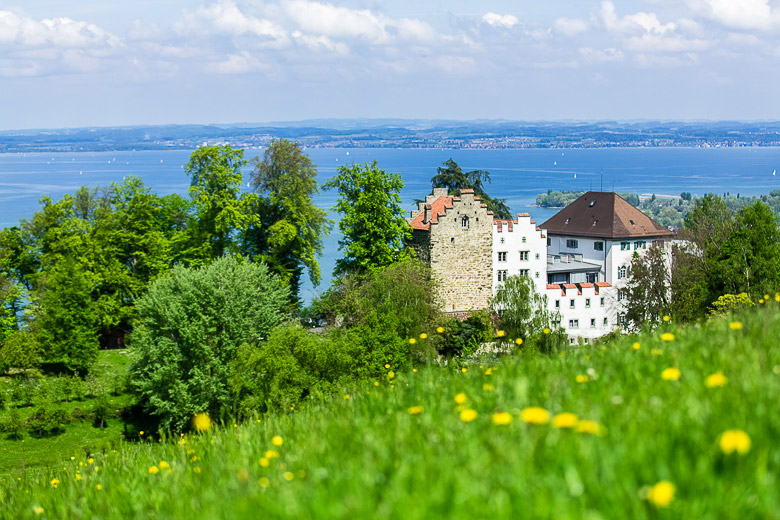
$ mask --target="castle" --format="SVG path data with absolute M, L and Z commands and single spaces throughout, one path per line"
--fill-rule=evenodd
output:
M 675 234 L 645 215 L 615 193 L 587 192 L 540 226 L 526 213 L 519 213 L 516 219 L 497 219 L 471 190 L 462 190 L 459 196 L 450 196 L 445 188 L 434 188 L 408 219 L 412 232 L 411 245 L 420 259 L 429 264 L 439 283 L 438 298 L 445 312 L 459 314 L 488 307 L 492 296 L 509 275 L 521 275 L 531 278 L 537 292 L 546 296 L 548 307 L 573 344 L 579 341 L 587 343 L 610 332 L 621 325 L 624 318 L 622 290 L 629 275 L 629 266 L 634 253 L 641 254 L 650 247 L 667 247 Z

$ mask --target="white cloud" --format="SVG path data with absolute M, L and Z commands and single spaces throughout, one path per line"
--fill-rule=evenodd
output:
M 663 25 L 655 13 L 649 13 L 641 12 L 631 15 L 627 15 L 621 18 L 616 13 L 615 5 L 610 0 L 606 0 L 602 2 L 599 14 L 602 22 L 608 31 L 616 33 L 633 33 L 642 32 L 654 34 L 663 34 L 676 30 L 676 25 L 670 22 Z
M 212 64 L 211 69 L 215 72 L 222 74 L 242 74 L 262 67 L 262 64 L 257 59 L 246 52 L 239 54 L 231 54 L 225 60 Z
M 249 34 L 274 40 L 283 40 L 287 35 L 285 30 L 269 20 L 245 15 L 232 0 L 221 0 L 208 6 L 200 7 L 196 12 L 196 17 L 205 20 L 218 31 L 223 33 L 237 35 Z
M 623 51 L 615 48 L 609 48 L 602 50 L 587 47 L 578 49 L 580 53 L 586 61 L 593 62 L 613 62 L 622 61 L 624 57 Z
M 0 44 L 24 47 L 41 46 L 53 46 L 61 48 L 69 48 L 103 46 L 117 47 L 121 45 L 119 38 L 105 31 L 96 25 L 63 17 L 59 18 L 45 19 L 39 21 L 26 17 L 20 16 L 10 11 L 0 11 Z
M 311 49 L 316 50 L 322 49 L 333 52 L 340 55 L 345 55 L 349 53 L 349 49 L 347 45 L 341 42 L 335 42 L 326 36 L 321 35 L 317 36 L 304 34 L 299 31 L 294 31 L 292 34 L 293 39 Z
M 765 30 L 780 25 L 780 14 L 770 6 L 770 0 L 686 0 L 687 4 L 696 11 L 728 27 L 738 29 L 752 29 Z
M 510 28 L 520 23 L 517 17 L 509 14 L 503 15 L 492 12 L 488 12 L 482 16 L 482 21 L 492 26 L 497 27 Z
M 554 28 L 557 32 L 565 35 L 566 36 L 574 36 L 586 31 L 590 28 L 589 24 L 585 20 L 567 18 L 559 18 L 554 21 Z

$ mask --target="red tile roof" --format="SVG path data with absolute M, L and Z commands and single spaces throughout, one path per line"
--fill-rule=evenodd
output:
M 610 284 L 606 282 L 597 282 L 594 284 L 598 287 L 611 287 L 611 284 Z
M 474 192 L 474 190 L 472 189 L 464 189 L 459 191 L 461 195 L 466 194 L 473 194 Z
M 582 288 L 591 288 L 595 286 L 591 283 L 581 283 L 580 286 Z
M 438 223 L 438 217 L 444 215 L 447 208 L 451 209 L 453 198 L 451 197 L 439 197 L 430 204 L 426 204 L 425 207 L 428 208 L 427 212 L 430 216 L 430 222 L 424 222 L 425 215 L 426 211 L 419 213 L 410 223 L 411 227 L 416 230 L 430 230 L 430 223 Z

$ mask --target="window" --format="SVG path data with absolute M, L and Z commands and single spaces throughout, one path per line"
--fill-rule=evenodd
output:
M 618 289 L 617 294 L 617 300 L 620 301 L 624 298 L 624 294 L 622 289 Z
M 589 204 L 589 207 L 593 207 L 596 203 L 596 200 L 591 200 Z
M 578 320 L 576 319 L 572 320 L 569 320 L 569 328 L 573 329 L 574 328 L 578 328 Z
M 575 301 L 576 300 L 572 299 L 570 301 L 570 308 L 573 309 L 575 308 Z
M 561 323 L 560 319 L 556 319 L 552 321 L 553 328 L 557 328 L 560 327 L 560 323 Z
M 507 252 L 498 252 L 498 261 L 501 262 L 506 262 L 507 258 Z
M 540 273 L 539 272 L 535 272 L 535 277 L 538 278 L 540 277 Z
M 461 220 L 461 224 L 462 228 L 468 228 L 468 216 L 463 216 Z
M 604 249 L 604 242 L 598 241 L 596 242 L 594 242 L 594 250 L 597 251 L 603 251 Z
M 634 249 L 645 249 L 647 248 L 646 241 L 642 240 L 640 241 L 635 241 L 634 244 Z
M 586 298 L 585 302 L 585 306 L 586 308 L 590 308 L 590 298 Z
M 537 261 L 540 257 L 540 254 L 538 253 L 535 254 L 535 258 Z
M 595 328 L 596 326 L 596 319 L 591 319 L 591 328 Z
M 548 247 L 551 246 L 551 239 L 549 238 L 547 238 L 547 245 Z
M 560 300 L 555 300 L 555 309 L 560 308 Z
M 620 266 L 618 269 L 618 279 L 625 278 L 627 277 L 627 268 L 624 264 L 624 266 Z
M 602 297 L 600 299 L 600 306 L 603 307 L 605 306 L 605 299 L 606 298 Z
M 498 281 L 501 282 L 506 280 L 507 276 L 507 270 L 499 270 L 498 272 L 497 270 Z
M 529 251 L 520 251 L 520 261 L 528 261 L 529 259 Z
M 455 243 L 455 239 L 453 236 L 451 239 L 451 244 L 454 244 Z
M 626 323 L 625 317 L 625 313 L 619 313 L 617 317 L 617 322 L 619 325 L 622 324 Z
M 626 250 L 630 250 L 630 242 L 621 242 L 621 251 Z
M 578 241 L 573 239 L 567 239 L 566 243 L 566 247 L 569 248 L 574 249 L 578 248 Z
M 505 239 L 503 236 L 500 240 L 500 243 L 503 244 L 504 244 L 505 240 Z
M 608 326 L 608 318 L 604 318 L 603 320 L 603 324 L 605 327 Z
M 526 243 L 526 238 L 524 235 L 522 238 L 522 243 Z
M 529 275 L 529 270 L 527 269 L 523 269 L 519 270 L 519 275 L 521 276 L 528 277 Z

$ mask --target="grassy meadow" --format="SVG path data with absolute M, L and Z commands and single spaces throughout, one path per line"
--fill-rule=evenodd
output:
M 21 472 L 16 468 L 0 476 L 0 517 L 5 518 L 420 518 L 780 518 L 780 313 L 764 306 L 747 314 L 679 328 L 669 322 L 653 332 L 598 345 L 575 347 L 553 356 L 518 355 L 473 363 L 465 368 L 427 367 L 398 374 L 389 366 L 385 378 L 345 390 L 341 399 L 311 403 L 285 414 L 267 415 L 244 424 L 216 426 L 203 433 L 159 439 L 144 435 L 141 442 L 123 442 L 88 459 L 81 448 L 63 454 L 58 465 Z

